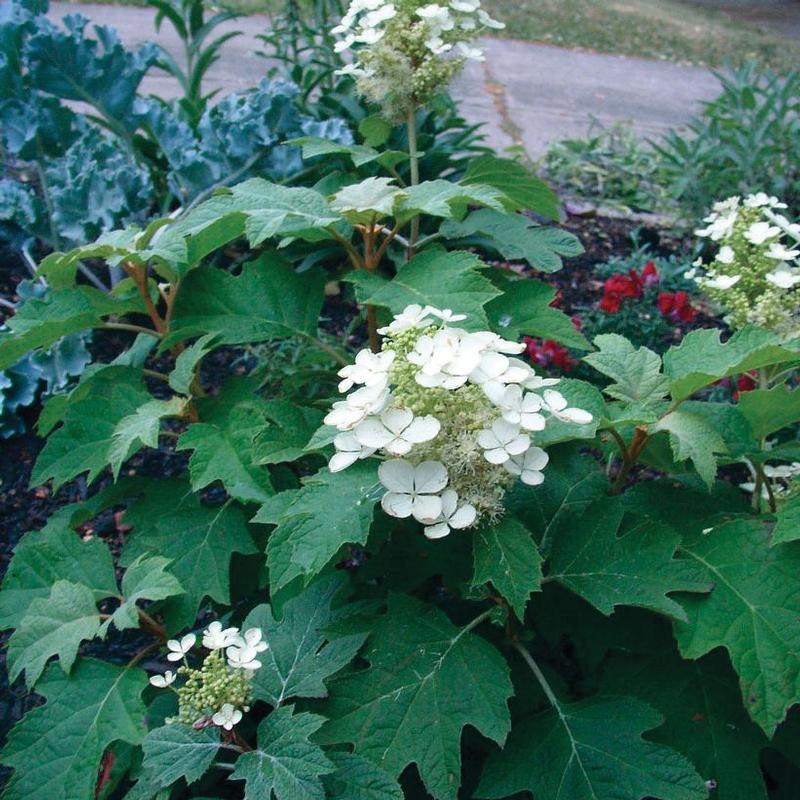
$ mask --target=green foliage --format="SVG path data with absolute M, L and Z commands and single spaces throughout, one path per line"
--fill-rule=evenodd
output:
M 300 276 L 283 259 L 273 254 L 267 254 L 256 260 L 246 263 L 237 276 L 220 270 L 195 270 L 187 279 L 185 289 L 176 305 L 174 315 L 174 328 L 176 336 L 196 336 L 200 334 L 214 334 L 216 344 L 239 344 L 297 335 L 310 335 L 315 332 L 322 303 L 324 277 L 316 272 Z
M 525 607 L 532 592 L 538 591 L 542 585 L 541 557 L 529 531 L 513 519 L 506 519 L 497 524 L 485 527 L 476 532 L 474 543 L 474 571 L 472 583 L 475 588 L 490 583 L 497 589 L 520 618 L 524 618 Z
M 300 110 L 301 87 L 285 79 L 262 80 L 256 88 L 209 102 L 216 92 L 206 93 L 202 81 L 235 31 L 216 35 L 219 25 L 237 16 L 225 10 L 207 15 L 198 0 L 155 0 L 157 29 L 166 19 L 183 45 L 183 55 L 175 57 L 162 47 L 149 43 L 134 51 L 125 49 L 115 30 L 99 25 L 88 31 L 86 18 L 69 14 L 60 27 L 44 16 L 46 5 L 12 0 L 3 22 L 4 34 L 0 47 L 0 123 L 4 176 L 0 181 L 0 237 L 19 249 L 30 236 L 39 239 L 47 248 L 76 247 L 120 226 L 143 223 L 151 216 L 185 204 L 234 179 L 260 175 L 283 181 L 304 169 L 298 148 L 283 145 L 284 141 L 304 135 L 326 136 L 348 145 L 356 125 L 342 118 L 362 111 L 355 102 L 310 115 Z M 155 66 L 175 76 L 183 94 L 171 104 L 139 93 L 142 79 Z M 71 109 L 73 100 L 84 104 L 81 113 Z M 322 96 L 332 92 L 324 85 Z
M 548 564 L 548 578 L 557 581 L 585 599 L 602 613 L 608 615 L 619 605 L 641 606 L 685 621 L 686 616 L 681 606 L 667 595 L 673 592 L 709 592 L 714 584 L 695 566 L 673 558 L 680 541 L 679 535 L 666 526 L 648 521 L 631 525 L 628 530 L 620 531 L 624 514 L 623 503 L 605 500 L 593 503 L 576 519 L 550 533 L 552 541 Z
M 797 212 L 800 195 L 800 171 L 789 155 L 796 132 L 797 113 L 800 102 L 800 74 L 793 63 L 779 73 L 751 61 L 715 74 L 721 85 L 721 93 L 683 127 L 673 129 L 655 141 L 642 142 L 629 125 L 617 124 L 607 129 L 598 125 L 586 137 L 555 142 L 543 159 L 547 176 L 567 191 L 598 203 L 642 211 L 678 211 L 682 219 L 690 225 L 720 198 L 762 191 L 784 198 L 793 213 Z
M 469 323 L 478 329 L 486 329 L 487 323 L 484 306 L 499 293 L 487 278 L 481 274 L 482 263 L 477 256 L 466 252 L 445 252 L 433 249 L 417 256 L 405 266 L 391 282 L 372 274 L 357 272 L 351 276 L 356 284 L 356 294 L 360 302 L 388 308 L 391 313 L 399 313 L 409 304 L 431 305 L 440 308 L 447 302 L 469 315 Z
M 354 612 L 348 606 L 332 608 L 333 600 L 342 589 L 342 581 L 330 575 L 313 583 L 305 592 L 287 602 L 279 619 L 275 618 L 269 605 L 259 605 L 245 619 L 244 628 L 259 627 L 270 644 L 269 651 L 263 657 L 265 663 L 254 678 L 254 697 L 278 707 L 287 698 L 321 698 L 327 695 L 326 681 L 351 661 L 363 643 L 365 636 L 361 634 L 337 637 L 327 642 L 326 628 Z
M 323 471 L 308 479 L 277 520 L 277 526 L 270 537 L 267 553 L 271 584 L 279 589 L 300 575 L 308 580 L 323 569 L 346 543 L 365 544 L 369 533 L 375 505 L 380 495 L 376 463 L 366 461 L 353 467 L 346 473 L 333 474 Z M 336 498 L 335 504 L 331 505 L 331 498 Z
M 245 800 L 276 796 L 276 800 L 323 800 L 325 794 L 321 776 L 333 771 L 333 765 L 318 746 L 311 742 L 310 738 L 325 722 L 323 717 L 305 712 L 294 714 L 292 705 L 278 709 L 263 721 L 258 727 L 258 744 L 254 750 L 243 754 L 238 760 L 230 780 L 245 781 Z
M 800 171 L 796 162 L 788 156 L 787 148 L 796 135 L 797 113 L 800 102 L 800 72 L 792 68 L 778 73 L 751 63 L 717 75 L 723 92 L 712 102 L 705 105 L 703 110 L 688 126 L 688 131 L 672 131 L 656 146 L 662 178 L 688 218 L 696 218 L 718 198 L 760 191 L 781 196 L 796 213 L 800 202 Z
M 161 786 L 166 787 L 182 778 L 189 784 L 201 778 L 211 765 L 219 749 L 220 744 L 218 731 L 211 729 L 197 731 L 183 724 L 171 724 L 150 730 L 142 743 L 144 776 L 140 779 Z
M 173 217 L 106 233 L 92 244 L 48 257 L 40 268 L 52 288 L 24 304 L 0 339 L 0 365 L 41 357 L 63 336 L 112 329 L 122 351 L 46 402 L 37 427 L 45 438 L 31 479 L 86 499 L 59 510 L 18 542 L 0 593 L 0 625 L 10 629 L 6 667 L 45 699 L 13 728 L 2 758 L 12 771 L 5 798 L 274 798 L 278 800 L 398 800 L 402 797 L 498 797 L 702 800 L 715 780 L 723 800 L 767 800 L 776 785 L 786 794 L 796 755 L 793 709 L 799 703 L 796 496 L 774 465 L 796 458 L 797 393 L 788 377 L 799 361 L 797 345 L 751 327 L 722 342 L 719 330 L 697 330 L 663 354 L 618 335 L 599 335 L 591 345 L 552 303 L 552 288 L 483 261 L 482 255 L 525 258 L 539 270 L 553 270 L 581 248 L 572 236 L 528 217 L 558 218 L 555 195 L 517 163 L 488 154 L 466 161 L 453 142 L 442 148 L 431 136 L 439 118 L 422 109 L 417 116 L 425 181 L 411 181 L 402 131 L 364 114 L 359 145 L 304 130 L 303 155 L 326 176 L 312 186 L 257 177 L 211 193 Z M 520 372 L 552 416 L 544 430 L 526 409 L 536 467 L 523 464 L 521 482 L 498 466 L 488 487 L 502 497 L 474 530 L 458 529 L 456 511 L 434 526 L 388 515 L 393 502 L 424 505 L 424 476 L 385 501 L 382 483 L 368 425 L 349 437 L 325 422 L 339 380 L 359 382 L 367 353 L 351 368 L 350 348 L 381 347 L 379 327 L 414 304 L 469 315 L 451 323 L 516 341 L 526 335 L 549 337 L 587 353 L 580 376 L 552 387 L 538 375 Z M 474 374 L 464 401 L 477 407 L 466 423 L 431 390 L 439 434 L 454 437 L 452 459 L 490 468 L 468 451 L 486 401 Z M 123 103 L 128 71 L 112 86 L 78 28 L 60 35 L 58 62 L 90 70 L 97 102 Z M 334 56 L 298 69 L 308 107 L 316 79 L 342 87 Z M 722 403 L 715 382 L 757 370 L 759 389 Z M 244 117 L 208 146 L 219 151 L 260 129 L 254 113 L 237 104 Z M 85 267 L 108 266 L 122 276 L 112 293 L 88 286 Z M 516 414 L 503 356 L 492 354 L 500 375 L 485 392 L 503 391 L 506 420 Z M 169 122 L 150 108 L 150 130 L 166 142 Z M 747 468 L 755 488 L 750 501 L 736 485 Z M 186 163 L 175 171 L 195 187 L 213 178 L 188 175 Z M 268 115 L 297 112 L 274 97 Z M 119 664 L 93 660 L 108 644 Z M 196 24 L 161 10 L 199 38 Z M 40 136 L 60 131 L 57 112 Z M 416 372 L 391 382 L 417 387 Z M 324 466 L 334 440 L 341 459 Z M 516 347 L 483 335 L 502 351 Z M 412 342 L 398 332 L 391 346 Z M 139 124 L 120 113 L 117 125 Z
M 797 644 L 800 633 L 797 623 L 795 573 L 800 553 L 794 544 L 780 544 L 770 549 L 767 532 L 759 522 L 739 521 L 717 527 L 709 535 L 692 537 L 682 545 L 681 551 L 685 559 L 703 568 L 708 580 L 715 583 L 714 591 L 703 601 L 693 598 L 680 599 L 690 622 L 676 624 L 676 635 L 682 654 L 687 658 L 698 658 L 718 647 L 725 647 L 739 676 L 741 692 L 749 715 L 771 737 L 790 706 L 798 702 L 800 695 L 800 663 Z
M 146 675 L 142 670 L 128 669 L 92 659 L 81 659 L 69 676 L 52 664 L 36 689 L 46 700 L 45 705 L 30 711 L 11 733 L 4 752 L 4 762 L 15 770 L 3 795 L 10 800 L 45 800 L 65 800 L 76 797 L 88 797 L 93 794 L 98 771 L 104 751 L 111 743 L 121 741 L 137 746 L 144 738 L 144 717 L 147 710 L 140 697 L 146 685 Z M 48 752 L 48 758 L 42 759 L 42 752 Z
M 681 660 L 670 646 L 639 658 L 615 653 L 607 667 L 603 690 L 614 693 L 633 694 L 653 706 L 664 718 L 664 724 L 647 737 L 663 744 L 670 743 L 692 761 L 703 776 L 712 776 L 717 785 L 716 793 L 721 800 L 764 800 L 767 796 L 758 759 L 758 752 L 767 745 L 767 738 L 747 716 L 739 700 L 736 680 L 724 655 L 718 651 L 695 662 Z
M 405 596 L 390 596 L 388 613 L 375 623 L 365 655 L 371 667 L 330 683 L 331 697 L 324 708 L 330 719 L 322 732 L 325 742 L 353 742 L 356 751 L 396 777 L 411 763 L 415 763 L 428 791 L 438 798 L 455 798 L 460 783 L 461 759 L 459 743 L 463 727 L 469 725 L 501 745 L 509 732 L 508 698 L 513 693 L 505 661 L 491 645 L 468 629 L 455 627 L 442 612 Z
M 544 800 L 554 800 L 568 791 L 569 797 L 605 800 L 656 797 L 666 800 L 700 800 L 708 796 L 703 782 L 686 759 L 671 749 L 643 740 L 642 734 L 658 726 L 663 719 L 646 704 L 634 699 L 601 696 L 576 703 L 558 703 L 555 708 L 538 714 L 515 730 L 503 752 L 490 758 L 477 792 L 479 798 L 502 798 L 515 792 L 528 790 Z
M 587 136 L 559 141 L 550 146 L 543 160 L 543 165 L 548 177 L 566 191 L 581 198 L 634 211 L 655 211 L 666 199 L 660 173 L 661 161 L 651 147 L 644 143 L 630 125 L 620 122 L 607 126 L 594 119 Z
M 164 608 L 171 628 L 179 629 L 191 623 L 204 597 L 209 597 L 220 603 L 230 603 L 230 562 L 234 553 L 250 554 L 256 551 L 243 508 L 229 504 L 217 507 L 202 504 L 187 483 L 179 480 L 162 480 L 146 486 L 144 491 L 132 491 L 131 495 L 141 495 L 126 513 L 126 523 L 133 527 L 122 554 L 122 562 L 130 566 L 143 554 L 170 558 L 170 570 L 183 587 L 183 593 Z M 180 536 L 175 535 L 176 530 L 182 531 Z
M 590 345 L 566 315 L 551 306 L 557 291 L 549 285 L 533 279 L 520 279 L 500 278 L 496 276 L 495 283 L 504 293 L 487 303 L 486 310 L 493 328 L 509 339 L 516 339 L 523 335 L 551 339 L 571 348 L 582 350 L 590 350 Z

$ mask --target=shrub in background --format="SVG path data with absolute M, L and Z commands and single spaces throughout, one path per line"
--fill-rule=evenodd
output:
M 800 71 L 794 70 L 781 75 L 752 64 L 716 74 L 722 85 L 722 93 L 689 122 L 685 130 L 674 130 L 658 140 L 646 142 L 635 136 L 629 126 L 618 124 L 582 139 L 567 140 L 551 146 L 542 163 L 548 176 L 568 191 L 603 204 L 641 211 L 677 212 L 681 222 L 692 224 L 720 197 L 764 191 L 782 197 L 794 214 L 800 209 L 800 165 L 795 155 L 800 131 Z

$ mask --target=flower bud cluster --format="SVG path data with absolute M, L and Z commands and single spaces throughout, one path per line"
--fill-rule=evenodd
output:
M 424 525 L 428 538 L 442 538 L 452 530 L 471 527 L 483 520 L 494 520 L 502 514 L 504 494 L 517 477 L 528 485 L 540 485 L 549 455 L 533 442 L 552 418 L 576 424 L 588 424 L 593 418 L 587 411 L 569 407 L 565 397 L 552 388 L 559 380 L 539 377 L 529 365 L 511 356 L 525 351 L 525 345 L 507 341 L 490 331 L 470 332 L 453 325 L 467 318 L 447 310 L 410 305 L 380 332 L 385 336 L 381 353 L 361 350 L 354 363 L 340 370 L 340 392 L 349 393 L 345 400 L 336 402 L 324 421 L 340 431 L 333 442 L 337 451 L 329 463 L 332 473 L 379 453 L 386 458 L 378 473 L 386 492 L 381 501 L 386 514 L 399 518 L 413 518 Z
M 776 198 L 759 193 L 744 198 L 733 197 L 714 205 L 712 212 L 705 220 L 707 227 L 696 231 L 697 235 L 718 243 L 719 249 L 713 262 L 705 268 L 700 260 L 686 275 L 727 311 L 726 320 L 734 329 L 756 324 L 785 336 L 796 336 L 800 330 L 797 309 L 800 298 L 800 225 L 792 223 L 779 212 L 787 207 Z
M 168 670 L 162 675 L 150 677 L 150 684 L 160 689 L 170 687 L 180 677 L 184 679 L 182 684 L 174 689 L 178 695 L 179 709 L 177 717 L 172 720 L 198 727 L 216 726 L 229 730 L 242 719 L 243 713 L 248 711 L 251 697 L 251 678 L 262 665 L 257 656 L 268 649 L 268 644 L 262 640 L 262 629 L 252 628 L 242 632 L 236 627 L 224 628 L 218 620 L 210 624 L 203 633 L 202 646 L 209 651 L 198 668 L 190 667 L 187 657 L 198 642 L 195 634 L 187 634 L 179 640 L 167 641 L 167 660 L 184 662 L 173 672 Z
M 359 91 L 370 100 L 381 104 L 389 118 L 403 118 L 416 103 L 424 104 L 448 84 L 467 59 L 483 61 L 483 50 L 473 42 L 484 30 L 504 28 L 503 24 L 491 18 L 481 6 L 481 0 L 444 0 L 440 3 L 431 3 L 424 0 L 352 0 L 346 13 L 333 33 L 344 37 L 335 45 L 338 53 L 357 47 L 353 62 L 339 72 L 357 77 Z

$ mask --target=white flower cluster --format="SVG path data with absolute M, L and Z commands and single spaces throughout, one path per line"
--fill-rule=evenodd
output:
M 203 632 L 202 645 L 209 653 L 200 669 L 191 669 L 186 658 L 197 643 L 197 636 L 191 633 L 167 642 L 167 661 L 184 663 L 176 672 L 168 670 L 162 675 L 150 677 L 150 684 L 157 688 L 169 688 L 181 674 L 186 678 L 185 684 L 177 690 L 180 702 L 180 720 L 201 726 L 211 724 L 229 730 L 242 719 L 243 712 L 248 710 L 249 682 L 253 675 L 262 665 L 257 656 L 268 649 L 261 628 L 251 628 L 243 632 L 236 627 L 224 628 L 219 621 L 213 621 Z
M 333 441 L 337 451 L 329 463 L 332 473 L 379 452 L 386 458 L 378 473 L 386 492 L 381 503 L 387 514 L 400 518 L 412 517 L 424 525 L 428 538 L 441 538 L 454 529 L 468 528 L 484 517 L 496 517 L 502 510 L 502 496 L 515 477 L 532 486 L 543 482 L 548 453 L 534 445 L 535 434 L 544 430 L 550 417 L 578 425 L 591 423 L 591 413 L 570 406 L 562 394 L 552 388 L 559 380 L 539 377 L 529 365 L 510 356 L 523 352 L 524 345 L 508 341 L 489 331 L 469 332 L 454 325 L 467 318 L 448 310 L 410 305 L 380 332 L 385 338 L 381 353 L 362 350 L 352 364 L 340 370 L 340 392 L 349 393 L 345 400 L 336 402 L 324 421 L 340 431 Z
M 800 461 L 775 466 L 767 464 L 763 464 L 763 475 L 769 482 L 769 488 L 765 483 L 761 488 L 761 499 L 766 501 L 770 500 L 770 494 L 779 499 L 785 499 L 793 493 L 793 483 L 800 475 Z M 751 469 L 753 480 L 739 484 L 739 488 L 746 492 L 751 493 L 755 492 L 757 484 L 757 478 L 749 462 L 745 462 Z
M 734 327 L 755 324 L 786 333 L 794 333 L 797 299 L 793 291 L 800 283 L 800 225 L 793 223 L 779 212 L 787 207 L 775 197 L 758 192 L 743 199 L 737 196 L 715 204 L 710 215 L 704 219 L 708 226 L 696 231 L 697 235 L 720 245 L 715 260 L 705 268 L 700 259 L 686 275 L 729 311 L 728 320 Z
M 358 45 L 353 62 L 338 72 L 358 78 L 360 91 L 370 99 L 383 104 L 388 114 L 398 116 L 416 103 L 425 103 L 438 91 L 445 87 L 466 59 L 481 61 L 485 58 L 482 48 L 474 44 L 477 37 L 487 29 L 502 29 L 505 25 L 493 19 L 481 6 L 481 0 L 453 0 L 431 3 L 420 0 L 352 0 L 347 12 L 332 32 L 343 37 L 335 45 L 336 51 L 341 53 Z
M 438 56 L 453 51 L 463 58 L 484 61 L 483 49 L 470 44 L 485 29 L 503 29 L 505 25 L 491 17 L 481 6 L 481 0 L 451 0 L 448 4 L 431 3 L 421 4 L 411 12 L 412 25 L 425 30 L 424 44 L 431 55 Z M 332 34 L 345 36 L 335 46 L 336 53 L 350 49 L 354 44 L 375 45 L 386 36 L 389 22 L 403 16 L 400 3 L 386 2 L 382 0 L 353 0 L 340 24 L 332 29 Z M 352 74 L 367 74 L 364 70 L 352 64 L 343 71 Z

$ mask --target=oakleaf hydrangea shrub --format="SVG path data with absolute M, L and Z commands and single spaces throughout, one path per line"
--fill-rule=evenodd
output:
M 535 271 L 557 271 L 580 247 L 568 233 L 530 219 L 524 209 L 557 220 L 554 195 L 518 163 L 494 156 L 476 158 L 457 179 L 404 180 L 394 167 L 415 154 L 314 139 L 302 145 L 308 159 L 334 151 L 375 171 L 301 188 L 255 178 L 233 184 L 183 212 L 44 259 L 37 270 L 52 280 L 51 294 L 25 302 L 0 339 L 0 370 L 81 330 L 130 338 L 116 358 L 85 371 L 74 389 L 45 403 L 37 425 L 44 442 L 30 481 L 56 491 L 74 481 L 84 491 L 19 540 L 0 591 L 0 626 L 11 631 L 5 653 L 9 678 L 39 697 L 9 734 L 1 759 L 10 772 L 4 800 L 251 798 L 338 800 L 569 798 L 691 800 L 719 797 L 779 800 L 797 786 L 796 706 L 800 703 L 800 540 L 797 499 L 775 485 L 797 460 L 798 395 L 789 376 L 800 358 L 799 342 L 760 326 L 692 331 L 662 355 L 610 332 L 588 342 L 553 304 L 554 290 L 538 279 L 486 263 L 481 255 L 517 247 Z M 326 363 L 330 389 L 286 392 L 241 357 L 255 347 L 311 349 Z M 536 373 L 525 351 L 526 336 L 571 346 L 593 379 L 550 379 Z M 112 294 L 90 285 L 77 263 L 118 266 L 124 276 Z M 759 384 L 733 402 L 714 399 L 713 386 L 756 372 Z M 751 497 L 736 485 L 750 475 Z

